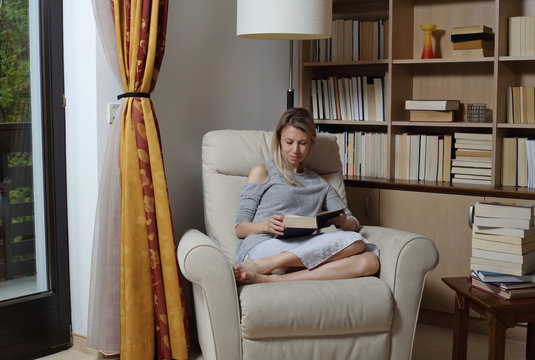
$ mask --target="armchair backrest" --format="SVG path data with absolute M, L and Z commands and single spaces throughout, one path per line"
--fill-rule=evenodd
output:
M 217 130 L 209 132 L 203 137 L 202 150 L 202 163 L 204 214 L 207 235 L 216 240 L 221 246 L 222 250 L 230 263 L 234 262 L 235 250 L 239 239 L 235 236 L 234 225 L 236 212 L 239 204 L 242 187 L 245 182 L 252 167 L 262 161 L 271 159 L 271 144 L 273 132 L 244 130 Z M 346 198 L 338 146 L 334 134 L 318 134 L 316 142 L 312 149 L 311 153 L 304 165 L 320 175 L 331 184 L 345 202 Z

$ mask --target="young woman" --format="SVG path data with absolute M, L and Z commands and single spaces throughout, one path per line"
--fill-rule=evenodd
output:
M 237 283 L 244 284 L 277 281 L 351 278 L 376 274 L 379 268 L 378 249 L 358 233 L 359 224 L 357 219 L 353 217 L 334 189 L 317 174 L 306 168 L 302 164 L 309 154 L 316 137 L 315 125 L 309 111 L 299 108 L 292 108 L 283 113 L 275 128 L 272 147 L 273 161 L 266 161 L 253 167 L 243 188 L 239 208 L 236 215 L 236 234 L 241 240 L 237 248 L 234 272 Z M 342 209 L 346 209 L 340 215 L 328 221 L 341 230 L 319 234 L 288 238 L 277 238 L 276 235 L 283 235 L 285 227 L 283 214 L 292 214 L 304 216 L 315 216 L 319 211 Z

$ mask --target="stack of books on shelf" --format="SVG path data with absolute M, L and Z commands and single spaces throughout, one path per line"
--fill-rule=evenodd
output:
M 466 184 L 491 185 L 492 161 L 492 134 L 454 132 L 454 144 L 455 152 L 451 167 L 452 179 L 452 184 Z
M 508 18 L 508 36 L 509 56 L 535 56 L 535 16 L 516 16 Z
M 507 299 L 518 297 L 535 295 L 535 275 L 532 274 L 535 269 L 535 236 L 533 204 L 521 205 L 477 202 L 475 206 L 475 214 L 473 226 L 471 266 L 472 272 L 472 286 L 502 298 Z M 505 283 L 524 283 L 513 286 Z
M 452 54 L 453 57 L 485 57 L 494 55 L 494 36 L 491 28 L 484 25 L 475 25 L 471 26 L 454 27 L 451 32 L 451 40 L 453 49 Z
M 431 181 L 435 182 L 439 181 L 450 181 L 450 163 L 452 147 L 452 139 L 451 135 L 433 135 L 404 133 L 395 135 L 395 179 L 417 181 Z
M 507 88 L 507 123 L 523 124 L 535 124 L 535 86 L 511 86 Z
M 427 122 L 451 122 L 455 121 L 457 112 L 459 109 L 460 100 L 405 100 L 405 109 L 409 111 L 410 116 L 409 121 Z
M 386 165 L 387 163 L 387 133 L 352 132 L 334 133 L 337 138 L 337 142 L 339 146 L 340 156 L 342 163 L 344 176 L 355 176 L 385 178 L 387 171 Z
M 313 62 L 345 62 L 371 60 L 379 60 L 388 58 L 388 32 L 389 20 L 365 21 L 346 19 L 334 19 L 332 25 L 332 37 L 329 39 L 313 40 L 311 43 L 310 58 Z
M 315 119 L 336 120 L 375 121 L 386 121 L 386 113 L 385 109 L 387 89 L 387 75 L 383 76 L 341 77 L 334 76 L 324 79 L 311 79 L 311 94 L 312 114 Z

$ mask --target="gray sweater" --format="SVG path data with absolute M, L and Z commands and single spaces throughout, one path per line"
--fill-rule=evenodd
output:
M 270 175 L 264 183 L 245 183 L 242 189 L 240 202 L 236 217 L 235 226 L 242 222 L 255 222 L 266 221 L 274 214 L 291 214 L 305 216 L 315 216 L 318 212 L 345 208 L 346 215 L 357 221 L 357 230 L 360 226 L 357 219 L 353 217 L 333 187 L 328 184 L 317 174 L 306 168 L 303 173 L 294 173 L 295 178 L 304 186 L 292 186 L 286 183 L 276 167 L 271 161 L 264 161 Z M 253 234 L 240 241 L 237 247 L 235 261 L 241 263 L 250 249 L 262 242 L 274 236 L 270 234 Z

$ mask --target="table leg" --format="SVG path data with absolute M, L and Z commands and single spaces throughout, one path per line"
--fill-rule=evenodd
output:
M 535 323 L 531 322 L 527 322 L 527 328 L 526 349 L 526 360 L 535 360 Z
M 453 339 L 452 360 L 467 360 L 468 320 L 469 311 L 465 297 L 457 293 L 456 296 L 456 302 L 454 318 L 454 332 Z
M 503 322 L 498 319 L 492 313 L 487 320 L 489 327 L 489 333 L 488 356 L 488 360 L 503 360 L 505 356 L 505 339 L 506 327 Z

